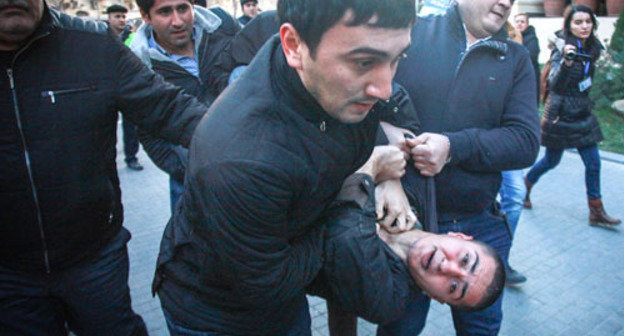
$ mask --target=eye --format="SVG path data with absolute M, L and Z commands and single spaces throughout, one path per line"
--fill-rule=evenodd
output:
M 454 281 L 451 283 L 450 292 L 452 295 L 456 290 L 458 286 L 458 283 L 455 281 Z
M 469 261 L 469 255 L 467 252 L 466 255 L 462 258 L 461 262 L 463 266 L 467 266 Z
M 366 58 L 368 59 L 359 59 L 355 60 L 355 62 L 358 68 L 365 69 L 367 69 L 373 66 L 375 62 L 375 60 L 374 59 L 370 59 Z

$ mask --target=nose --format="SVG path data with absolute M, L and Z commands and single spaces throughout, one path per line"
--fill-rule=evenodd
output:
M 381 66 L 373 72 L 373 75 L 370 80 L 365 90 L 367 95 L 381 100 L 385 100 L 389 99 L 392 93 L 392 80 L 394 73 L 393 69 L 391 65 Z
M 184 24 L 180 17 L 180 14 L 176 11 L 174 9 L 172 16 L 172 25 L 176 26 L 180 26 Z
M 512 5 L 514 1 L 512 0 L 500 0 L 499 3 L 501 5 L 507 8 L 511 8 Z
M 446 260 L 440 264 L 440 272 L 443 274 L 454 277 L 462 278 L 467 275 L 466 271 L 462 268 L 455 262 L 449 261 L 450 260 Z

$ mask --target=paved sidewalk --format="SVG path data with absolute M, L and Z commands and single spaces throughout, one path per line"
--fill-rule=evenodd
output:
M 555 335 L 576 336 L 581 335 L 624 336 L 624 226 L 613 230 L 590 227 L 587 222 L 588 213 L 585 196 L 583 164 L 577 154 L 566 152 L 559 167 L 542 178 L 532 193 L 534 210 L 523 211 L 511 255 L 511 265 L 530 278 L 523 286 L 505 289 L 504 319 L 500 336 L 548 336 Z M 139 158 L 146 170 L 138 172 L 129 170 L 125 165 L 122 152 L 117 160 L 125 210 L 125 225 L 134 235 L 129 244 L 130 266 L 130 285 L 134 308 L 145 320 L 151 335 L 168 335 L 158 300 L 150 295 L 150 286 L 162 232 L 169 217 L 169 196 L 168 177 L 154 166 L 141 150 Z M 602 162 L 602 191 L 607 210 L 615 217 L 624 219 L 624 156 L 609 155 L 612 160 Z M 434 303 L 428 317 L 427 326 L 422 335 L 454 335 L 449 307 Z M 309 298 L 314 336 L 328 335 L 325 303 L 317 298 Z M 361 320 L 359 331 L 360 336 L 374 335 L 376 326 Z

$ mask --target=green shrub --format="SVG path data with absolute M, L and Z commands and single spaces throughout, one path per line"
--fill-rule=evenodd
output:
M 616 23 L 616 28 L 611 38 L 610 43 L 603 57 L 598 61 L 596 70 L 590 95 L 598 109 L 604 109 L 609 107 L 613 101 L 624 99 L 624 11 L 622 11 Z

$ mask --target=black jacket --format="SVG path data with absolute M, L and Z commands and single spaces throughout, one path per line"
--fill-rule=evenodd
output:
M 540 77 L 540 69 L 538 59 L 540 51 L 539 42 L 533 26 L 528 26 L 526 30 L 522 32 L 523 44 L 529 52 L 530 57 L 533 67 L 535 75 L 536 81 L 536 87 L 538 94 L 538 98 L 539 100 Z
M 449 137 L 451 146 L 451 162 L 435 177 L 438 200 L 438 210 L 442 218 L 458 218 L 481 212 L 493 203 L 500 187 L 501 171 L 526 167 L 533 163 L 539 150 L 539 131 L 534 74 L 527 50 L 517 43 L 508 41 L 505 28 L 488 40 L 478 42 L 466 51 L 466 37 L 456 4 L 444 14 L 420 17 L 412 31 L 412 44 L 408 52 L 408 57 L 400 62 L 395 80 L 407 89 L 418 114 L 423 132 L 443 133 Z
M 372 151 L 378 126 L 378 112 L 372 111 L 361 123 L 344 125 L 326 114 L 304 87 L 295 71 L 287 65 L 278 37 L 273 37 L 261 50 L 246 72 L 215 101 L 193 137 L 183 195 L 176 212 L 166 228 L 161 247 L 155 284 L 163 306 L 178 322 L 191 329 L 250 335 L 276 335 L 288 328 L 304 296 L 304 289 L 316 276 L 322 265 L 323 226 L 319 221 L 321 214 L 334 199 L 344 180 L 364 163 Z
M 598 122 L 592 111 L 592 102 L 589 96 L 589 89 L 580 92 L 579 83 L 588 77 L 593 78 L 596 57 L 591 61 L 587 77 L 585 73 L 585 62 L 575 61 L 571 67 L 565 65 L 561 51 L 555 48 L 551 57 L 551 70 L 549 76 L 549 95 L 545 105 L 542 127 L 542 144 L 548 148 L 558 149 L 584 147 L 596 144 L 604 138 Z
M 137 56 L 149 67 L 162 76 L 166 81 L 183 88 L 185 92 L 196 97 L 208 107 L 227 85 L 227 79 L 233 66 L 228 54 L 231 40 L 241 28 L 232 17 L 220 8 L 213 8 L 209 10 L 196 6 L 194 27 L 202 32 L 201 39 L 196 48 L 196 55 L 199 65 L 200 73 L 199 78 L 191 74 L 168 57 L 157 50 L 148 46 L 149 33 L 147 24 L 140 27 L 130 47 Z M 188 160 L 188 150 L 180 146 L 176 146 L 160 138 L 151 135 L 139 129 L 138 136 L 146 152 L 156 165 L 167 173 L 178 182 L 183 183 L 184 175 Z
M 12 108 L 0 111 L 2 118 L 0 150 L 3 162 L 0 174 L 0 264 L 13 269 L 52 272 L 77 264 L 95 253 L 120 231 L 123 219 L 121 199 L 115 161 L 116 128 L 119 110 L 123 111 L 128 119 L 139 126 L 177 143 L 188 143 L 193 130 L 204 110 L 204 106 L 152 73 L 111 33 L 94 33 L 86 31 L 96 26 L 53 13 L 46 8 L 40 25 L 30 39 L 14 58 L 5 75 L 0 77 L 0 90 L 12 93 Z
M 376 232 L 375 186 L 370 176 L 363 174 L 353 174 L 345 181 L 339 194 L 323 217 L 327 227 L 324 246 L 324 263 L 321 272 L 309 289 L 313 293 L 337 303 L 346 311 L 366 319 L 371 322 L 381 324 L 391 322 L 402 315 L 413 292 L 417 290 L 417 286 L 409 274 L 405 265 L 379 237 Z

